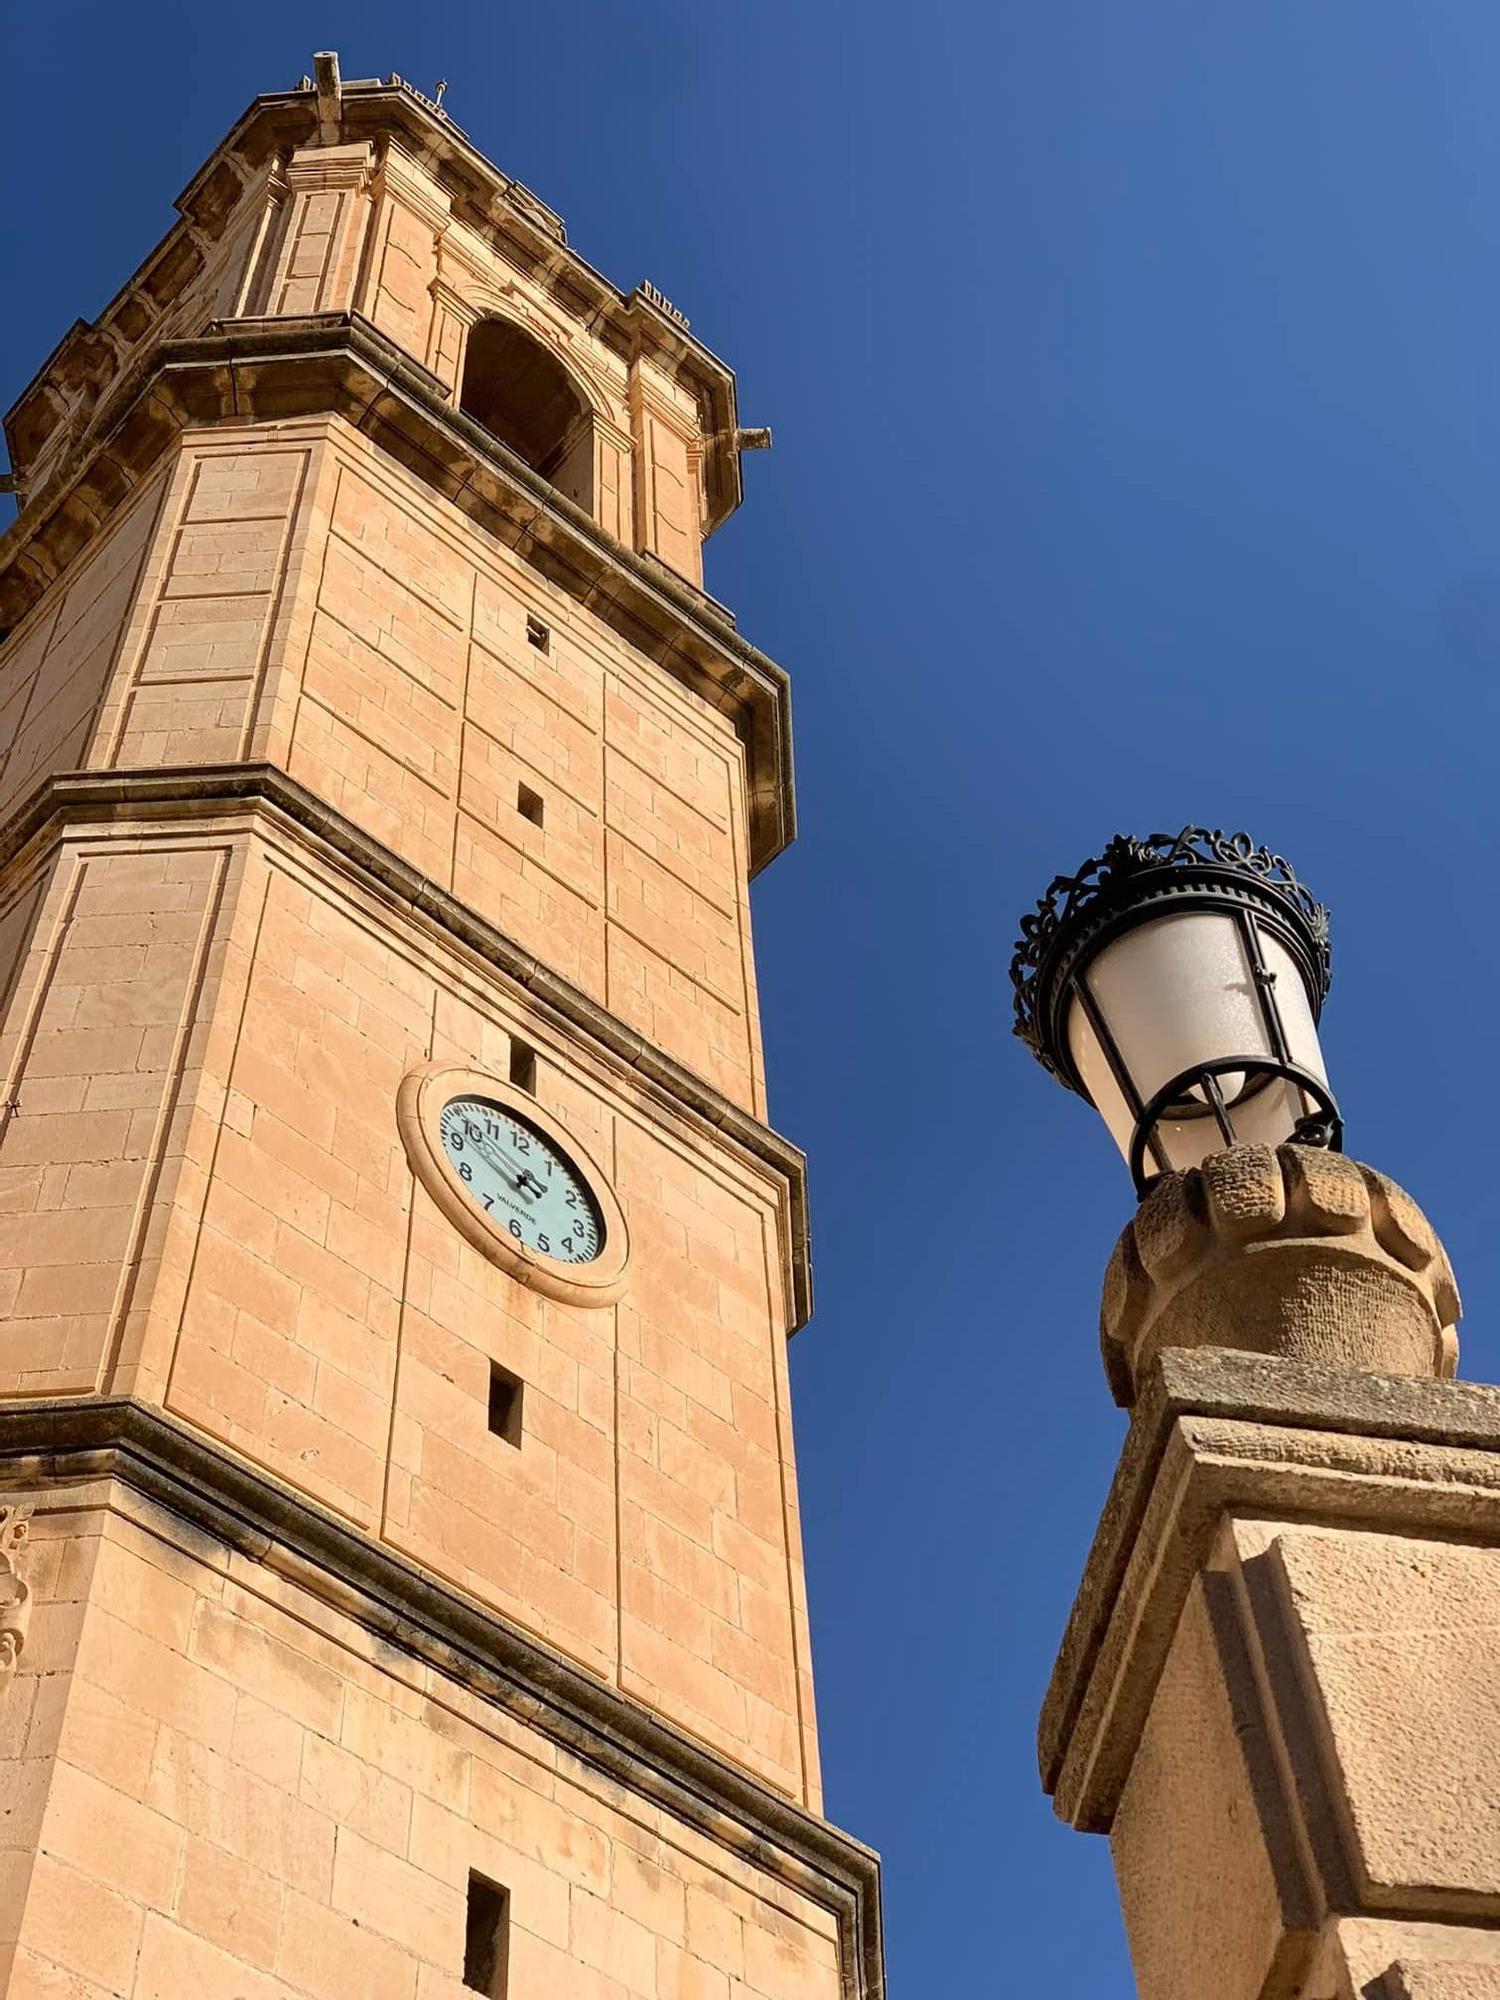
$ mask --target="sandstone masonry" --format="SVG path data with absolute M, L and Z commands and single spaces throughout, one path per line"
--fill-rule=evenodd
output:
M 0 1551 L 0 1986 L 17 2000 L 219 1994 L 250 2000 L 432 2000 L 474 1991 L 591 2000 L 818 2000 L 883 1992 L 875 1857 L 822 1820 L 785 1347 L 811 1307 L 802 1158 L 767 1127 L 747 884 L 794 831 L 786 680 L 701 589 L 701 542 L 741 497 L 734 379 L 649 286 L 622 296 L 569 249 L 561 222 L 400 81 L 344 84 L 326 57 L 312 80 L 254 103 L 179 201 L 180 223 L 96 322 L 74 327 L 6 422 L 21 516 L 0 544 Z M 550 1297 L 457 1231 L 414 1171 L 395 1110 L 404 1078 L 446 1060 L 513 1082 L 602 1166 L 630 1228 L 629 1282 L 604 1308 Z M 506 1898 L 504 1968 L 473 1955 L 474 1877 Z M 520 1445 L 493 1429 L 494 1371 L 525 1389 Z

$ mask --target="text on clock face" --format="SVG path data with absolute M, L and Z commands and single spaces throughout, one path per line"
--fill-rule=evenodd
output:
M 445 1160 L 470 1201 L 522 1246 L 561 1262 L 579 1264 L 595 1261 L 604 1246 L 603 1220 L 584 1180 L 566 1156 L 537 1129 L 502 1106 L 476 1095 L 451 1098 L 440 1113 L 439 1126 Z

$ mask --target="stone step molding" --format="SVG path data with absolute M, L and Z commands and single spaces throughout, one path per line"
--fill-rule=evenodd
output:
M 1121 1236 L 1106 1271 L 1101 1310 L 1101 1342 L 1106 1373 L 1117 1403 L 1130 1407 L 1158 1352 L 1171 1348 L 1217 1347 L 1278 1356 L 1338 1370 L 1447 1378 L 1455 1373 L 1460 1302 L 1449 1261 L 1433 1230 L 1411 1197 L 1387 1177 L 1336 1152 L 1290 1144 L 1234 1148 L 1211 1158 L 1200 1168 L 1160 1177 Z

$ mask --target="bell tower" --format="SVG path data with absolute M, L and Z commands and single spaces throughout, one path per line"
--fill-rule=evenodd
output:
M 766 1125 L 747 883 L 793 836 L 788 680 L 702 588 L 701 544 L 742 497 L 735 380 L 652 286 L 621 294 L 569 247 L 562 221 L 401 79 L 346 81 L 323 55 L 297 89 L 256 99 L 180 198 L 176 225 L 96 321 L 75 323 L 6 419 L 18 519 L 0 544 L 0 1784 L 0 1986 L 15 2000 L 356 2000 L 873 2000 L 883 1992 L 876 1857 L 822 1818 L 784 1349 L 811 1307 L 802 1156 Z

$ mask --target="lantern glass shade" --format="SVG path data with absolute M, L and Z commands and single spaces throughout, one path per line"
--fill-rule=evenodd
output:
M 1279 1144 L 1319 1107 L 1316 1098 L 1284 1071 L 1289 1065 L 1326 1086 L 1311 994 L 1296 961 L 1270 925 L 1249 910 L 1220 907 L 1179 908 L 1132 924 L 1074 970 L 1063 1026 L 1073 1067 L 1128 1162 L 1139 1149 L 1144 1112 L 1176 1080 L 1192 1076 L 1157 1107 L 1147 1126 L 1146 1149 L 1156 1171 L 1189 1169 L 1230 1144 Z
M 1142 1194 L 1159 1174 L 1196 1168 L 1215 1153 L 1243 1144 L 1341 1147 L 1342 1123 L 1322 1062 L 1316 1026 L 1331 977 L 1328 915 L 1282 857 L 1241 833 L 1190 825 L 1173 834 L 1116 835 L 1073 875 L 1058 875 L 1022 922 L 1010 966 L 1016 1033 L 1063 1086 L 1087 1097 L 1102 1115 Z

